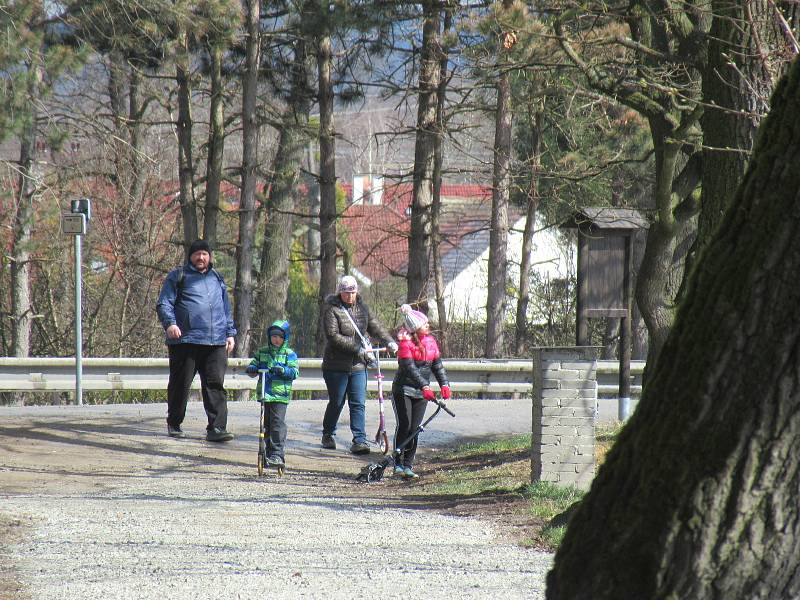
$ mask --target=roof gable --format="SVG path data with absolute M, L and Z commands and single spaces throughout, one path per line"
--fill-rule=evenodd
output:
M 345 211 L 340 221 L 353 248 L 352 265 L 373 282 L 377 282 L 391 276 L 404 276 L 407 268 L 412 186 L 408 183 L 385 185 L 381 205 L 363 204 L 350 205 Z M 449 283 L 462 271 L 485 251 L 489 244 L 489 231 L 491 220 L 491 187 L 479 184 L 460 184 L 456 185 L 443 185 L 441 189 L 442 205 L 440 220 L 441 245 L 440 249 L 445 283 Z M 521 216 L 512 210 L 508 220 L 515 222 Z M 345 186 L 345 192 L 352 195 L 352 186 Z

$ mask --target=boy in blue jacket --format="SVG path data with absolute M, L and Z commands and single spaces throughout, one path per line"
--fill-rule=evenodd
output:
M 267 465 L 282 468 L 285 464 L 285 446 L 287 431 L 285 416 L 292 393 L 292 381 L 299 376 L 298 359 L 296 353 L 289 347 L 290 325 L 287 320 L 276 320 L 267 330 L 268 344 L 258 349 L 246 369 L 246 373 L 252 377 L 258 376 L 259 370 L 269 370 L 256 388 L 256 399 L 264 403 L 264 427 L 267 437 Z

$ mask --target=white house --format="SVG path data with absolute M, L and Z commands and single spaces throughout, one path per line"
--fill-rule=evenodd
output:
M 479 321 L 485 319 L 488 290 L 489 230 L 479 230 L 462 238 L 462 242 L 442 257 L 445 283 L 445 301 L 449 321 Z M 575 274 L 577 265 L 573 247 L 565 243 L 564 237 L 555 227 L 545 227 L 539 218 L 534 236 L 531 263 L 533 272 L 543 280 L 566 279 Z M 521 217 L 512 225 L 508 238 L 508 277 L 515 287 L 519 284 L 519 274 L 522 252 L 522 242 L 525 218 Z M 514 304 L 509 304 L 509 320 L 513 319 Z M 531 320 L 537 322 L 541 320 L 541 315 L 531 314 Z M 436 314 L 435 304 L 431 311 Z

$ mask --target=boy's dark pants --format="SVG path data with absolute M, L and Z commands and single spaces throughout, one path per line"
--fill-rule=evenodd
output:
M 208 419 L 207 429 L 217 428 L 226 430 L 227 420 L 227 399 L 224 387 L 224 379 L 227 366 L 227 353 L 225 345 L 219 346 L 188 344 L 168 345 L 170 373 L 167 392 L 168 408 L 167 423 L 173 427 L 180 426 L 185 417 L 190 386 L 196 373 L 200 374 L 203 403 Z
M 264 402 L 264 424 L 267 440 L 267 456 L 285 458 L 284 453 L 287 434 L 287 428 L 285 420 L 288 404 L 280 402 Z

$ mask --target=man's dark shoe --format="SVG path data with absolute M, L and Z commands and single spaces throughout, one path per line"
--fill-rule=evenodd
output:
M 233 434 L 224 429 L 214 427 L 214 428 L 207 430 L 206 440 L 212 442 L 226 442 L 231 440 L 235 437 Z
M 180 426 L 173 426 L 168 424 L 168 436 L 175 438 L 186 438 L 185 434 Z
M 321 446 L 326 449 L 336 449 L 336 444 L 335 440 L 333 436 L 328 434 L 323 434 L 321 442 Z
M 351 445 L 350 452 L 357 455 L 366 454 L 370 454 L 370 447 L 368 443 L 364 441 L 355 442 Z

